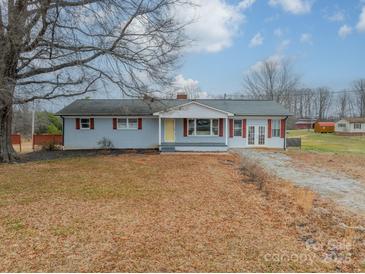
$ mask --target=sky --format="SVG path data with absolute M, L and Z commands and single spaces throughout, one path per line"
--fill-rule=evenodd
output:
M 208 0 L 194 0 L 197 5 L 193 8 L 183 10 L 178 14 L 183 18 L 193 18 L 193 23 L 187 27 L 187 33 L 193 41 L 185 51 L 181 61 L 181 65 L 176 73 L 175 85 L 197 85 L 208 95 L 239 92 L 243 90 L 243 78 L 246 73 L 261 61 L 270 58 L 277 60 L 289 59 L 292 64 L 294 72 L 300 76 L 302 87 L 315 87 L 324 86 L 336 91 L 351 87 L 352 82 L 357 79 L 365 77 L 365 0 L 244 0 L 240 1 Z

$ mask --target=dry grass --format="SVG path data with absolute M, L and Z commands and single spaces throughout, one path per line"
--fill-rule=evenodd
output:
M 294 161 L 294 162 L 298 167 L 303 166 L 309 166 L 316 167 L 322 169 L 328 169 L 334 172 L 340 173 L 344 173 L 353 178 L 357 180 L 362 181 L 365 185 L 365 170 L 364 166 L 365 162 L 365 156 L 360 154 L 350 154 L 328 153 L 303 152 L 295 151 L 288 151 L 289 154 Z
M 238 157 L 229 155 L 123 155 L 113 156 L 84 157 L 54 161 L 0 166 L 0 271 L 47 271 L 95 272 L 126 271 L 199 271 L 216 272 L 247 271 L 364 271 L 364 234 L 360 231 L 338 225 L 342 223 L 349 227 L 358 227 L 362 225 L 360 220 L 335 210 L 331 204 L 313 198 L 312 203 L 307 197 L 300 203 L 298 197 L 303 197 L 303 189 L 273 180 L 265 184 L 265 193 L 250 184 L 242 184 Z M 345 236 L 350 246 L 344 250 L 340 244 Z M 334 255 L 335 260 L 325 261 L 327 254 Z M 350 258 L 346 262 L 341 258 Z

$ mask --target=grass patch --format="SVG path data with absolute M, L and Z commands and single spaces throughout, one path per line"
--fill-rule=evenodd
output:
M 20 230 L 24 230 L 26 227 L 23 222 L 19 219 L 9 219 L 5 221 L 5 224 L 7 231 L 12 232 L 19 232 Z
M 302 130 L 288 130 L 288 137 L 302 137 L 302 149 L 305 151 L 328 152 L 339 153 L 352 153 L 365 154 L 365 136 L 339 136 L 332 133 L 323 134 L 319 133 L 314 133 L 314 131 Z

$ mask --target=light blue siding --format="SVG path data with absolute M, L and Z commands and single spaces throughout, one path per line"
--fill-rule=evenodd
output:
M 142 118 L 142 129 L 140 130 L 135 129 L 113 130 L 112 122 L 112 118 L 94 118 L 94 130 L 77 130 L 75 126 L 75 118 L 65 118 L 64 123 L 64 145 L 65 149 L 91 149 L 100 148 L 98 142 L 104 137 L 112 141 L 114 148 L 136 148 L 143 149 L 158 148 L 158 118 Z

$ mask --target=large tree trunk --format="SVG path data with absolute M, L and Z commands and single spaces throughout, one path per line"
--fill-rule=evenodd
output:
M 6 106 L 8 107 L 0 106 L 0 162 L 7 163 L 15 161 L 17 159 L 17 155 L 12 145 L 11 140 L 12 115 L 12 106 Z

